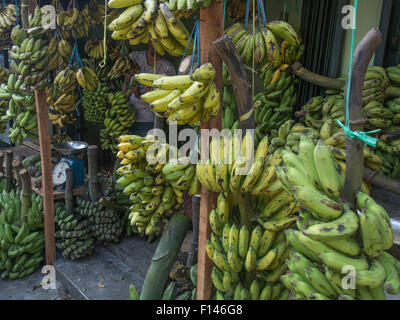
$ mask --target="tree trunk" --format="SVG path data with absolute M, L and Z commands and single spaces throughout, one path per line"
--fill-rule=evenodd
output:
M 190 228 L 190 221 L 188 217 L 182 213 L 176 213 L 173 217 L 164 231 L 158 245 L 150 266 L 147 272 L 140 295 L 140 300 L 160 300 L 162 296 L 165 285 L 169 275 L 170 270 L 177 259 L 181 246 L 187 233 Z
M 13 174 L 12 169 L 13 155 L 13 151 L 7 149 L 6 154 L 5 175 L 5 188 L 6 192 L 10 192 L 12 188 Z
M 247 129 L 254 129 L 255 125 L 254 114 L 251 113 L 253 105 L 251 91 L 251 84 L 249 80 L 244 66 L 241 60 L 238 52 L 231 40 L 227 36 L 219 39 L 214 42 L 214 46 L 221 59 L 225 64 L 231 78 L 238 109 L 240 122 L 240 128 L 244 130 Z
M 97 177 L 98 167 L 97 151 L 98 147 L 94 145 L 90 145 L 92 146 L 89 146 L 87 151 L 88 161 L 88 171 L 89 187 L 89 191 L 90 197 L 93 202 L 97 202 L 98 200 L 101 196 L 101 192 Z
M 20 220 L 21 224 L 26 221 L 26 218 L 31 207 L 32 186 L 31 185 L 31 177 L 27 170 L 28 169 L 22 169 L 18 171 L 18 175 L 20 176 L 22 185 L 22 189 L 21 210 L 21 215 Z
M 372 28 L 366 35 L 359 44 L 354 53 L 354 60 L 352 68 L 351 88 L 346 85 L 345 98 L 345 107 L 347 104 L 347 93 L 350 89 L 348 106 L 349 105 L 349 113 L 349 126 L 352 131 L 363 131 L 364 124 L 368 121 L 365 117 L 363 109 L 362 94 L 365 76 L 369 62 L 382 41 L 382 36 L 380 32 L 377 28 Z M 353 210 L 356 206 L 356 193 L 360 190 L 364 173 L 364 142 L 358 139 L 346 139 L 346 174 L 344 187 L 340 195 L 341 200 L 347 203 Z
M 67 215 L 70 215 L 74 213 L 73 204 L 73 183 L 74 185 L 73 169 L 71 168 L 67 168 L 66 171 L 66 178 L 65 197 L 65 208 Z
M 190 249 L 187 261 L 187 266 L 191 267 L 197 263 L 198 247 L 199 224 L 200 208 L 200 199 L 201 199 L 200 195 L 194 195 L 192 198 L 192 229 L 193 229 L 191 246 Z

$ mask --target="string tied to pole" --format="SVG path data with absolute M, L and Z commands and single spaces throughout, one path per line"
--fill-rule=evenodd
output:
M 345 120 L 345 125 L 339 119 L 337 122 L 344 130 L 346 138 L 350 140 L 357 139 L 372 147 L 376 147 L 376 144 L 378 139 L 367 135 L 369 134 L 378 132 L 381 130 L 379 129 L 371 131 L 365 132 L 358 130 L 354 131 L 350 129 L 349 112 L 349 102 L 351 87 L 352 73 L 353 59 L 355 43 L 355 36 L 357 16 L 358 0 L 355 0 L 354 11 L 354 24 L 352 30 L 351 52 L 350 59 L 349 68 L 349 72 L 346 96 L 345 115 L 346 113 Z

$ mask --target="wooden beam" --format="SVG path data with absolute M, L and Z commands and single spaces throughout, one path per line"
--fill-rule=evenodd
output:
M 364 124 L 368 121 L 365 116 L 363 109 L 362 96 L 362 92 L 365 76 L 369 62 L 382 41 L 382 36 L 380 32 L 377 28 L 372 28 L 361 41 L 357 47 L 354 53 L 352 69 L 352 76 L 350 84 L 350 88 L 346 84 L 345 97 L 345 107 L 347 104 L 347 93 L 350 89 L 348 106 L 349 104 L 349 126 L 352 131 L 363 131 Z M 356 194 L 361 188 L 362 181 L 364 174 L 364 142 L 358 139 L 346 139 L 346 171 L 345 184 L 340 196 L 341 200 L 345 202 L 352 208 L 356 207 Z
M 205 248 L 207 239 L 210 237 L 211 229 L 209 222 L 209 214 L 216 206 L 217 198 L 217 194 L 208 190 L 203 186 L 201 192 L 200 216 L 199 221 L 198 267 L 197 288 L 197 300 L 211 300 L 212 284 L 211 278 L 212 262 L 208 257 Z M 218 89 L 222 92 L 222 63 L 213 46 L 213 42 L 217 39 L 221 37 L 223 30 L 223 2 L 213 1 L 209 8 L 200 8 L 200 60 L 201 64 L 208 62 L 212 63 L 216 71 L 215 83 Z M 201 124 L 201 129 L 210 129 L 215 128 L 221 131 L 222 125 L 222 116 L 220 111 L 219 115 L 209 120 L 209 122 Z M 201 153 L 208 151 L 208 140 L 201 138 Z
M 40 149 L 42 170 L 43 201 L 44 217 L 45 246 L 46 256 L 46 264 L 52 264 L 56 259 L 55 236 L 54 213 L 52 174 L 51 149 L 50 148 L 50 135 L 48 111 L 47 105 L 46 92 L 44 88 L 35 92 L 36 112 L 38 125 L 38 129 Z

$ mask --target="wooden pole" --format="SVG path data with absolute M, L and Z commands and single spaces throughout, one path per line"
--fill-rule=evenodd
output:
M 349 116 L 349 126 L 352 131 L 363 131 L 364 124 L 368 121 L 364 115 L 362 99 L 362 92 L 365 76 L 369 62 L 382 41 L 382 36 L 380 32 L 377 28 L 372 28 L 366 35 L 358 45 L 354 53 L 354 59 L 352 67 L 352 75 L 350 88 L 346 85 L 345 98 L 345 105 L 347 105 L 347 92 L 350 89 L 349 102 Z M 364 174 L 364 142 L 358 139 L 346 139 L 346 171 L 345 184 L 340 196 L 341 200 L 346 202 L 352 208 L 356 207 L 356 194 L 361 188 L 362 181 Z
M 201 197 L 199 227 L 198 266 L 197 289 L 197 300 L 207 300 L 211 299 L 212 283 L 211 278 L 212 262 L 208 257 L 205 250 L 206 240 L 210 238 L 211 229 L 209 222 L 209 214 L 216 206 L 217 198 L 217 194 L 209 191 L 203 186 L 201 190 Z M 213 46 L 213 42 L 217 39 L 221 37 L 223 30 L 222 20 L 223 12 L 223 2 L 214 1 L 209 7 L 200 9 L 200 58 L 201 64 L 208 62 L 212 63 L 216 71 L 215 83 L 218 89 L 222 92 L 222 63 Z M 215 128 L 221 131 L 222 123 L 221 111 L 218 116 L 210 119 L 208 123 L 203 123 L 200 129 L 210 129 Z M 201 141 L 201 153 L 207 152 L 209 143 L 202 136 Z
M 5 188 L 6 192 L 10 192 L 12 188 L 13 176 L 12 169 L 13 155 L 13 151 L 11 150 L 7 150 L 6 153 L 5 173 Z
M 65 196 L 65 208 L 67 215 L 70 215 L 74 213 L 73 204 L 73 182 L 74 184 L 73 169 L 71 168 L 67 168 L 66 171 L 66 177 Z
M 87 151 L 88 163 L 88 171 L 89 187 L 89 191 L 90 197 L 93 202 L 97 202 L 98 200 L 101 196 L 101 192 L 97 177 L 98 169 L 98 161 L 97 152 L 98 148 L 96 145 L 92 145 L 90 146 L 89 146 Z
M 43 198 L 44 220 L 46 264 L 48 265 L 52 264 L 56 259 L 55 235 L 54 214 L 54 206 L 52 176 L 52 168 L 50 142 L 50 133 L 46 93 L 45 89 L 41 89 L 40 91 L 35 91 L 36 112 L 37 118 L 41 159 L 42 173 L 42 183 L 43 189 L 42 194 Z
M 31 181 L 31 177 L 27 170 L 28 169 L 20 169 L 17 173 L 21 180 L 22 188 L 22 192 L 21 215 L 20 220 L 21 224 L 26 221 L 26 218 L 31 207 L 31 200 L 32 190 Z

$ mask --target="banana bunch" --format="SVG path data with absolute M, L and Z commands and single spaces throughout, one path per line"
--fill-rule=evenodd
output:
M 152 86 L 155 90 L 142 95 L 141 100 L 150 104 L 151 109 L 156 115 L 166 117 L 169 122 L 176 121 L 178 125 L 190 124 L 194 125 L 200 122 L 207 122 L 211 116 L 217 116 L 220 110 L 220 94 L 213 80 L 215 76 L 215 69 L 210 63 L 206 63 L 194 71 L 192 75 L 165 76 L 161 75 L 143 73 L 135 75 L 135 80 L 144 85 Z
M 385 93 L 390 84 L 390 80 L 386 71 L 383 67 L 377 66 L 368 66 L 364 82 L 362 96 L 362 101 L 364 106 L 372 101 L 377 101 L 383 104 L 385 97 Z M 345 77 L 340 77 L 337 79 L 343 81 L 343 86 L 341 90 L 326 90 L 326 94 L 330 95 L 341 96 L 343 97 L 347 78 Z
M 391 271 L 395 269 L 395 264 L 384 251 L 389 249 L 393 244 L 394 238 L 390 220 L 385 210 L 381 207 L 369 196 L 365 193 L 360 191 L 357 195 L 357 207 L 360 213 L 360 217 L 338 199 L 344 184 L 344 170 L 335 158 L 327 145 L 321 139 L 315 146 L 312 140 L 303 136 L 300 143 L 299 154 L 288 153 L 283 155 L 284 166 L 277 168 L 277 174 L 286 191 L 301 205 L 302 209 L 296 224 L 300 231 L 290 230 L 286 232 L 287 239 L 296 252 L 291 256 L 287 263 L 290 272 L 281 277 L 282 283 L 289 289 L 297 294 L 300 299 L 315 300 L 344 299 L 384 299 L 384 287 L 389 294 L 398 294 L 400 291 L 398 273 L 394 277 Z M 340 284 L 342 276 L 338 276 L 344 266 L 352 265 L 356 271 L 356 290 L 344 290 Z M 370 261 L 366 259 L 365 254 L 369 257 Z M 392 283 L 399 283 L 392 287 Z M 305 260 L 303 256 L 310 260 Z
M 55 208 L 55 221 L 57 224 L 59 230 L 55 232 L 56 242 L 56 247 L 62 250 L 63 257 L 73 260 L 84 258 L 92 253 L 94 249 L 94 240 L 91 234 L 90 226 L 87 219 L 75 217 L 74 214 L 67 215 L 65 208 L 62 204 L 56 203 Z
M 196 11 L 201 7 L 205 8 L 209 7 L 212 3 L 212 0 L 200 1 L 176 0 L 162 0 L 160 1 L 168 4 L 168 6 L 169 10 L 173 11 L 175 15 L 179 18 L 183 18 L 187 19 L 191 18 Z
M 190 195 L 199 194 L 200 192 L 200 183 L 197 178 L 196 173 L 196 167 L 190 163 L 190 158 L 183 157 L 178 159 L 169 159 L 168 163 L 165 164 L 162 169 L 162 173 L 164 174 L 165 178 L 174 190 L 175 194 L 180 194 L 188 189 Z M 165 145 L 158 155 L 168 151 L 168 145 Z
M 21 191 L 12 189 L 11 192 L 7 192 L 3 189 L 0 195 L 1 214 L 0 215 L 0 270 L 2 279 L 8 278 L 13 279 L 22 278 L 33 273 L 39 266 L 43 260 L 44 244 L 43 219 L 43 205 L 42 198 L 38 195 L 34 194 L 30 197 L 26 213 L 23 213 L 22 199 L 23 197 Z M 24 216 L 24 223 L 20 218 Z
M 99 79 L 95 71 L 89 66 L 83 66 L 83 67 L 79 69 L 76 73 L 76 79 L 79 85 L 84 89 L 86 89 L 90 91 L 95 91 L 97 87 Z
M 17 17 L 16 11 L 17 9 L 15 5 L 13 4 L 9 4 L 0 9 L 0 40 L 1 40 L 5 41 L 9 39 L 11 29 L 15 26 L 16 21 Z
M 171 281 L 166 287 L 160 300 L 196 300 L 197 273 L 197 264 L 190 268 L 185 266 L 181 262 L 176 262 L 170 272 L 169 277 Z
M 261 139 L 273 129 L 277 129 L 285 122 L 291 118 L 292 111 L 296 104 L 297 96 L 294 81 L 290 73 L 282 71 L 278 68 L 274 74 L 270 69 L 266 73 L 265 84 L 266 90 L 254 96 L 253 103 L 253 107 L 255 111 L 255 120 L 257 124 L 256 131 L 256 139 Z
M 400 87 L 400 65 L 396 65 L 398 66 L 393 66 L 386 68 L 386 72 L 392 86 Z
M 8 101 L 9 100 L 3 99 L 1 100 L 0 101 L 0 130 L 1 132 L 5 132 L 7 128 L 8 122 L 8 120 L 3 120 L 3 117 L 6 117 L 6 113 L 8 108 Z
M 61 129 L 67 124 L 75 122 L 74 112 L 76 108 L 76 104 L 77 98 L 75 91 L 76 85 L 76 79 L 75 72 L 69 68 L 63 70 L 56 75 L 57 82 L 54 87 L 47 87 L 47 102 L 49 106 L 49 120 L 53 123 L 51 124 L 58 125 Z M 60 89 L 59 85 L 61 85 L 62 90 Z
M 183 55 L 187 46 L 189 51 L 192 49 L 193 41 L 188 45 L 190 38 L 190 34 L 182 22 L 168 7 L 168 3 L 163 3 L 159 4 L 157 0 L 145 0 L 142 5 L 140 2 L 133 5 L 126 3 L 120 5 L 127 7 L 118 17 L 108 25 L 109 30 L 113 31 L 112 38 L 116 40 L 129 40 L 129 45 L 137 45 L 141 43 L 147 43 L 151 41 L 157 53 L 163 55 L 167 52 L 173 56 L 179 56 Z
M 222 129 L 230 129 L 232 130 L 239 129 L 240 123 L 238 119 L 237 112 L 237 105 L 236 98 L 234 97 L 232 85 L 230 77 L 227 69 L 225 64 L 223 64 L 223 81 L 224 85 L 223 89 L 222 100 L 223 111 L 222 116 Z
M 136 112 L 129 103 L 128 98 L 125 94 L 120 91 L 114 93 L 109 93 L 108 97 L 108 101 L 112 108 L 107 109 L 105 113 L 105 117 L 104 124 L 105 128 L 100 131 L 100 141 L 102 142 L 102 146 L 101 146 L 103 150 L 110 150 L 114 153 L 117 153 L 118 149 L 118 138 L 123 135 L 128 134 L 131 127 L 135 121 L 136 117 Z
M 101 204 L 92 202 L 78 197 L 77 202 L 77 211 L 81 216 L 85 217 L 90 225 L 90 229 L 93 236 L 96 240 L 104 242 L 119 242 L 123 230 L 122 226 L 122 222 L 119 215 L 113 211 L 108 209 L 103 208 Z
M 156 158 L 161 158 L 164 154 L 165 148 L 160 148 L 159 143 L 149 139 L 151 137 L 142 137 L 131 135 L 120 137 L 119 151 L 117 157 L 124 158 L 121 162 L 122 166 L 116 172 L 120 177 L 116 182 L 124 188 L 123 193 L 130 197 L 131 204 L 129 218 L 131 228 L 134 233 L 138 233 L 143 237 L 147 237 L 149 241 L 160 235 L 168 222 L 168 218 L 181 206 L 184 200 L 183 192 L 167 184 L 167 181 L 163 172 L 163 164 L 151 162 L 147 162 L 146 155 L 149 150 L 158 152 L 154 154 Z M 166 174 L 172 174 L 173 166 Z
M 234 22 L 243 21 L 245 17 L 246 11 L 246 1 L 240 0 L 232 0 L 227 3 L 226 11 L 228 18 L 230 22 Z M 251 5 L 250 7 L 249 18 L 253 16 L 253 9 Z M 257 11 L 257 6 L 256 9 Z
M 57 45 L 57 50 L 60 57 L 61 55 L 62 61 L 63 59 L 64 64 L 67 64 L 69 61 L 71 57 L 73 51 L 73 47 L 69 41 L 65 39 L 63 39 L 59 41 Z
M 100 79 L 97 83 L 97 88 L 93 91 L 87 89 L 83 89 L 82 105 L 84 110 L 84 114 L 85 120 L 91 123 L 102 123 L 105 119 L 105 113 L 108 107 L 108 96 L 112 91 L 109 81 L 103 81 Z
M 92 26 L 90 18 L 91 14 L 96 15 L 96 11 L 89 13 L 87 8 L 86 11 L 86 15 L 75 7 L 68 11 L 62 10 L 57 15 L 57 23 L 58 29 L 61 33 L 64 39 L 69 38 L 79 39 L 88 37 L 90 30 Z M 104 15 L 104 9 L 103 12 Z
M 225 30 L 224 34 L 231 39 L 244 63 L 250 66 L 261 67 L 261 72 L 264 73 L 269 69 L 274 70 L 284 64 L 290 64 L 300 60 L 305 47 L 301 45 L 301 39 L 291 25 L 283 21 L 272 21 L 265 26 L 254 31 L 250 26 L 247 31 L 242 24 L 237 23 Z M 278 39 L 282 39 L 281 45 L 278 44 Z
M 137 62 L 132 59 L 128 56 L 124 57 L 119 57 L 115 62 L 111 70 L 109 71 L 108 76 L 111 80 L 113 80 L 117 78 L 125 77 L 126 74 L 132 74 L 132 75 L 137 73 L 140 72 L 140 68 L 137 63 Z
M 37 125 L 35 101 L 33 95 L 27 95 L 27 92 L 23 89 L 27 88 L 23 84 L 25 80 L 22 75 L 17 76 L 13 73 L 9 75 L 7 85 L 4 83 L 0 85 L 0 97 L 8 102 L 8 108 L 4 115 L 1 118 L 3 123 L 13 119 L 14 121 L 13 127 L 9 131 L 9 137 L 12 143 L 16 142 L 21 145 L 24 139 L 30 137 L 36 137 Z M 5 105 L 6 102 L 1 102 Z
M 93 59 L 103 59 L 104 57 L 104 45 L 103 40 L 99 39 L 89 39 L 85 44 L 84 50 L 89 57 Z
M 54 38 L 52 38 L 49 43 L 48 53 L 49 59 L 49 61 L 48 66 L 49 70 L 55 70 L 59 68 L 62 62 L 62 57 L 60 53 L 59 52 L 59 45 L 56 39 Z

